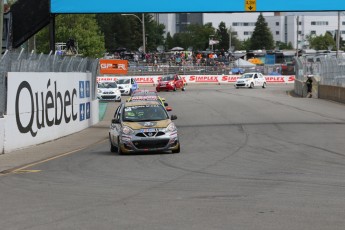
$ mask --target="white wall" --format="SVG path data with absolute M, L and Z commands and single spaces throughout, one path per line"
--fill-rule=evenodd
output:
M 62 137 L 82 130 L 98 122 L 98 100 L 92 101 L 90 89 L 92 89 L 91 73 L 44 73 L 38 72 L 26 73 L 8 72 L 7 116 L 5 124 L 4 153 L 18 149 L 42 143 Z

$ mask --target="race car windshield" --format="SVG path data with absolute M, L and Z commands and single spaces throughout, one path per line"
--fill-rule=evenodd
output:
M 174 80 L 174 76 L 172 75 L 167 75 L 169 76 L 164 76 L 162 77 L 162 81 L 170 81 Z
M 114 82 L 100 82 L 102 83 L 98 83 L 98 88 L 117 88 L 117 84 Z
M 130 84 L 130 79 L 118 79 L 117 82 L 119 84 Z
M 162 105 L 141 105 L 139 106 L 130 106 L 126 107 L 123 109 L 122 118 L 123 121 L 131 121 L 135 122 L 148 121 L 156 121 L 169 119 L 169 117 Z
M 252 78 L 253 75 L 251 74 L 245 74 L 240 77 L 241 78 L 243 79 Z

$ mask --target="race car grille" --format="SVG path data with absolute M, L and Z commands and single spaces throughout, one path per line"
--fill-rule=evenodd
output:
M 137 133 L 136 136 L 141 137 L 155 137 L 165 135 L 165 133 L 160 131 L 158 132 L 149 132 Z
M 100 97 L 103 99 L 114 99 L 117 97 L 114 95 L 104 95 Z
M 103 94 L 114 94 L 114 92 L 103 92 Z
M 143 140 L 133 141 L 134 146 L 138 149 L 150 149 L 161 148 L 166 147 L 169 142 L 169 139 L 159 139 L 155 140 Z
M 236 86 L 245 86 L 245 84 L 243 83 L 240 83 L 236 84 Z

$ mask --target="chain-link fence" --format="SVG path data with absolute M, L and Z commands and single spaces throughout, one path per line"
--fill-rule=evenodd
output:
M 306 56 L 296 59 L 296 79 L 303 81 L 305 76 L 312 75 L 320 77 L 320 85 L 327 85 L 345 87 L 345 59 L 342 57 L 337 58 L 333 56 L 329 56 L 325 55 L 326 56 Z
M 7 98 L 6 85 L 7 73 L 10 72 L 90 72 L 92 75 L 92 81 L 96 83 L 96 78 L 98 74 L 98 66 L 99 60 L 97 59 L 86 58 L 75 56 L 63 56 L 50 53 L 51 54 L 44 54 L 28 53 L 23 49 L 19 51 L 7 51 L 1 56 L 0 61 L 0 117 L 6 113 L 6 104 Z M 95 99 L 96 98 L 95 91 L 95 84 L 92 84 L 93 87 L 92 92 L 92 98 Z

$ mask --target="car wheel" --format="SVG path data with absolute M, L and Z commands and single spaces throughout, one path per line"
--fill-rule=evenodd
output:
M 175 85 L 173 91 L 176 91 L 177 90 L 176 87 Z
M 112 152 L 117 152 L 117 150 L 116 146 L 114 146 L 110 138 L 110 134 L 109 136 L 110 148 L 111 153 Z
M 182 90 L 183 91 L 185 91 L 185 87 L 183 85 Z
M 180 153 L 180 143 L 178 143 L 178 148 L 174 150 L 172 150 L 172 153 Z
M 160 92 L 160 89 L 156 88 L 156 91 L 159 92 Z
M 249 88 L 254 88 L 254 83 L 252 81 Z
M 117 151 L 118 155 L 122 155 L 123 154 L 122 150 L 120 146 L 120 142 L 118 138 L 118 144 Z
M 264 82 L 262 86 L 262 88 L 266 88 L 266 83 Z

